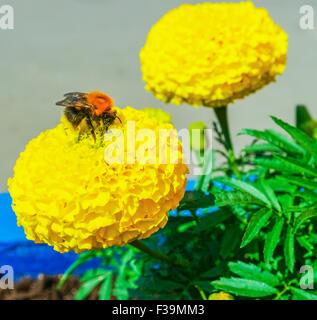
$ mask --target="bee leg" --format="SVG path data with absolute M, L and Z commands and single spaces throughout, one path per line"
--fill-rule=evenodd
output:
M 91 131 L 91 133 L 93 137 L 95 142 L 96 142 L 96 139 L 95 130 L 92 123 L 90 116 L 89 115 L 86 117 L 86 121 L 87 125 Z
M 107 132 L 110 125 L 110 122 L 109 117 L 106 113 L 102 118 L 102 121 L 105 128 L 106 133 Z

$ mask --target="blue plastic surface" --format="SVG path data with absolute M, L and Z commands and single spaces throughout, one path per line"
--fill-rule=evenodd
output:
M 40 273 L 44 273 L 50 275 L 62 274 L 69 266 L 72 263 L 77 259 L 77 255 L 73 252 L 61 254 L 53 250 L 53 248 L 43 244 L 35 244 L 33 241 L 27 240 L 22 227 L 17 227 L 16 217 L 11 208 L 11 198 L 9 193 L 0 193 L 0 267 L 4 265 L 9 265 L 13 267 L 15 281 L 24 276 L 37 277 Z M 99 265 L 99 259 L 97 258 L 89 262 L 88 262 L 76 271 L 76 274 L 80 274 L 90 267 L 94 267 Z

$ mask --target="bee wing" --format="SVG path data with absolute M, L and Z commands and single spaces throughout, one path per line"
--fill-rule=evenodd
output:
M 81 97 L 85 97 L 86 95 L 86 93 L 78 92 L 70 92 L 63 95 L 66 97 L 71 96 L 75 96 L 80 98 Z
M 86 99 L 86 95 L 85 93 L 77 92 L 72 92 L 64 94 L 65 99 L 57 102 L 56 105 L 58 105 L 64 107 L 75 107 L 86 108 L 90 109 L 92 107 L 88 105 L 87 104 Z

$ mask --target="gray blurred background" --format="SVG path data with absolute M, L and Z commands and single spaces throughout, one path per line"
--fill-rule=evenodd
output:
M 209 109 L 184 106 L 167 105 L 157 100 L 149 93 L 144 90 L 140 69 L 139 52 L 145 42 L 146 36 L 152 25 L 165 13 L 183 3 L 199 3 L 207 1 L 153 0 L 10 0 L 0 0 L 0 4 L 11 4 L 15 11 L 15 29 L 8 31 L 0 30 L 0 93 L 1 122 L 0 131 L 1 150 L 0 169 L 0 191 L 7 191 L 6 182 L 19 155 L 29 140 L 35 137 L 42 131 L 55 126 L 59 121 L 61 110 L 54 105 L 66 91 L 81 91 L 85 92 L 96 89 L 107 93 L 113 97 L 116 105 L 123 107 L 127 105 L 140 109 L 147 107 L 160 108 L 172 114 L 174 124 L 178 129 L 187 127 L 191 122 L 201 120 L 212 122 L 213 114 Z M 312 113 L 317 119 L 317 76 L 316 69 L 317 31 L 302 30 L 299 26 L 299 8 L 305 4 L 312 5 L 317 15 L 317 0 L 254 0 L 254 5 L 267 8 L 271 16 L 289 35 L 289 44 L 288 65 L 284 75 L 280 76 L 277 81 L 255 94 L 230 106 L 230 119 L 233 138 L 237 149 L 246 143 L 248 138 L 235 136 L 241 127 L 261 128 L 274 127 L 268 115 L 274 115 L 294 123 L 294 106 L 299 103 L 308 104 Z

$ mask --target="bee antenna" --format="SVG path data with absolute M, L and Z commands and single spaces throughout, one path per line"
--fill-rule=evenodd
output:
M 115 118 L 119 120 L 122 126 L 122 122 L 120 118 L 116 115 L 115 114 Z

